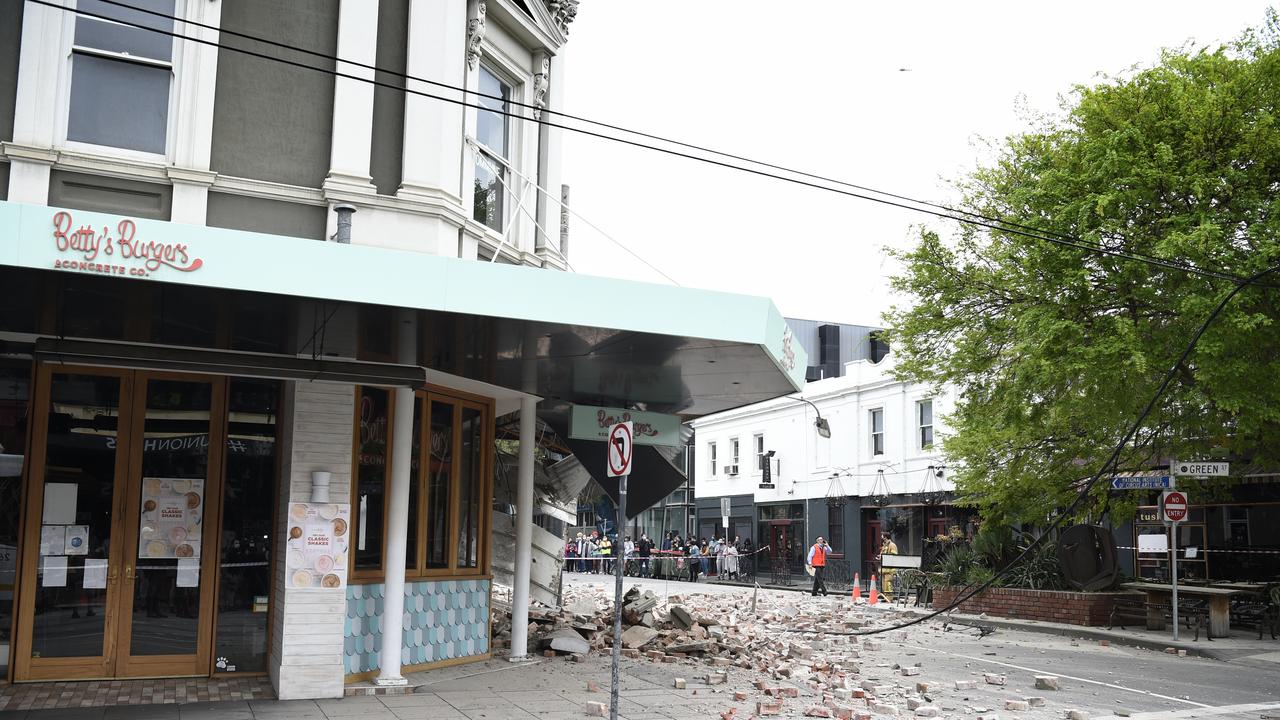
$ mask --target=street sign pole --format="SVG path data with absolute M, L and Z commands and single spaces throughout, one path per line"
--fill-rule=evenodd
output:
M 1177 557 L 1178 553 L 1178 523 L 1174 522 L 1171 526 L 1171 549 L 1172 553 L 1171 562 L 1172 586 L 1172 606 L 1173 638 L 1175 642 L 1179 640 L 1179 618 Z
M 622 610 L 625 556 L 625 543 L 620 531 L 617 541 L 612 546 L 624 548 L 619 560 L 615 561 L 615 613 L 613 633 L 613 644 L 611 678 L 611 705 L 610 716 L 611 720 L 617 720 L 619 709 L 620 677 L 620 665 L 622 645 L 621 637 L 622 629 Z M 628 475 L 621 475 L 619 479 L 619 499 L 617 507 L 618 517 L 625 523 L 626 512 Z M 621 521 L 618 527 L 623 527 Z
M 1178 574 L 1177 568 L 1178 542 L 1178 533 L 1179 523 L 1186 519 L 1189 513 L 1189 504 L 1185 493 L 1172 489 L 1162 494 L 1160 506 L 1165 521 L 1170 527 L 1171 540 L 1170 545 L 1171 555 L 1170 564 L 1171 574 L 1173 637 L 1175 641 L 1179 640 Z
M 623 581 L 626 558 L 625 549 L 625 536 L 627 485 L 633 457 L 634 435 L 631 421 L 614 424 L 609 430 L 606 451 L 606 476 L 618 478 L 619 488 L 617 507 L 617 537 L 613 545 L 615 556 L 615 575 L 614 622 L 610 702 L 610 720 L 617 720 L 619 711 L 622 617 Z

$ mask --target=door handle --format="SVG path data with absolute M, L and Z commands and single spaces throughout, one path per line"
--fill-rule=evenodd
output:
M 118 578 L 118 569 L 113 566 L 108 570 L 107 578 L 109 582 L 115 582 Z
M 131 565 L 127 565 L 125 569 L 125 580 L 133 580 L 135 576 L 134 575 L 134 567 Z

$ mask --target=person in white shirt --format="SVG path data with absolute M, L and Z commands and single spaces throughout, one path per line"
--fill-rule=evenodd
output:
M 820 590 L 824 597 L 828 594 L 825 584 L 825 569 L 828 554 L 832 552 L 832 548 L 826 543 L 823 537 L 818 537 L 808 552 L 806 564 L 814 568 L 814 582 L 811 595 L 817 596 Z

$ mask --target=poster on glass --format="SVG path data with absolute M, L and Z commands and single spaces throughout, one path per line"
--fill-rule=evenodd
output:
M 141 497 L 141 517 L 138 553 L 138 558 L 200 558 L 202 530 L 204 479 L 144 478 Z

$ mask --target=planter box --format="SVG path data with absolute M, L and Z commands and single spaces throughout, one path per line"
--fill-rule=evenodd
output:
M 963 613 L 978 614 L 985 613 L 991 616 L 1089 626 L 1106 626 L 1117 598 L 1132 594 L 1121 592 L 1085 593 L 1081 592 L 1036 590 L 1017 588 L 990 588 L 965 601 L 958 610 Z M 949 606 L 964 587 L 939 587 L 933 589 L 932 607 L 937 608 Z

